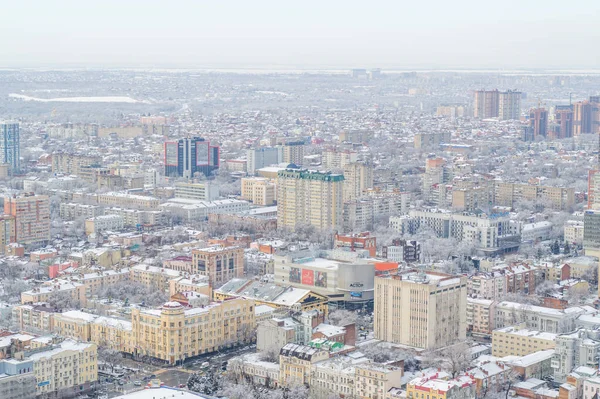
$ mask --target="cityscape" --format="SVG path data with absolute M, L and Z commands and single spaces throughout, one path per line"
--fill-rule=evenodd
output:
M 307 10 L 284 5 L 263 15 L 265 4 L 238 4 L 233 16 L 225 5 L 193 4 L 160 7 L 151 2 L 118 5 L 111 0 L 101 10 L 95 2 L 65 11 L 55 10 L 56 24 L 26 22 L 12 43 L 0 44 L 7 56 L 0 71 L 0 399 L 252 399 L 599 399 L 600 391 L 600 67 L 570 56 L 581 44 L 557 52 L 553 45 L 539 45 L 539 64 L 519 46 L 530 44 L 519 29 L 556 18 L 576 30 L 572 12 L 549 1 L 542 18 L 498 15 L 498 25 L 470 43 L 456 42 L 466 17 L 454 9 L 456 26 L 439 25 L 458 55 L 434 46 L 415 33 L 414 47 L 398 42 L 398 59 L 381 49 L 408 29 L 419 30 L 414 21 L 396 29 L 383 9 L 364 9 L 365 27 L 351 24 L 363 18 L 354 3 L 334 14 L 328 5 L 303 25 Z M 476 44 L 487 37 L 492 48 L 499 27 L 514 28 L 523 42 L 496 47 L 505 64 Z M 145 38 L 156 40 L 155 52 L 129 45 Z M 94 24 L 114 10 L 114 30 Z M 378 36 L 374 16 L 390 36 Z M 323 48 L 336 40 L 356 46 Z M 182 50 L 191 39 L 198 40 L 198 49 Z M 545 43 L 558 37 L 547 25 Z M 44 34 L 57 43 L 45 50 Z M 78 15 L 71 25 L 59 26 L 62 20 Z M 318 24 L 329 15 L 332 27 Z M 40 4 L 34 20 L 48 7 Z M 278 40 L 289 41 L 283 51 Z

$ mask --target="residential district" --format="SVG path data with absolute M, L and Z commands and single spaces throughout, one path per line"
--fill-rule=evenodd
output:
M 351 71 L 255 74 L 193 71 L 3 71 L 0 75 L 0 195 L 0 398 L 5 399 L 54 398 L 260 398 L 453 399 L 468 398 L 593 399 L 600 393 L 600 305 L 598 283 L 600 235 L 600 75 L 571 73 L 405 72 L 355 68 Z

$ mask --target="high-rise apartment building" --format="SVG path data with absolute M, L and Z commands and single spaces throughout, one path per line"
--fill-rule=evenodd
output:
M 509 90 L 505 92 L 500 92 L 497 90 L 481 90 L 475 91 L 474 95 L 473 116 L 480 119 L 493 118 L 499 118 L 503 120 L 515 119 L 519 119 L 520 115 L 521 99 L 521 92 L 517 91 Z
M 344 164 L 343 171 L 344 179 L 343 190 L 344 202 L 354 200 L 362 196 L 365 191 L 373 187 L 374 180 L 373 173 L 373 167 L 368 164 L 356 162 Z
M 583 245 L 585 252 L 586 256 L 596 256 L 600 255 L 600 210 L 596 209 L 589 209 L 584 212 L 584 232 Z
M 80 176 L 82 172 L 82 168 L 92 165 L 97 165 L 101 162 L 102 158 L 95 155 L 60 152 L 56 152 L 52 154 L 52 173 L 60 173 Z
M 374 330 L 376 339 L 423 349 L 437 348 L 447 346 L 465 339 L 467 327 L 466 313 L 467 301 L 467 278 L 463 276 L 455 276 L 443 273 L 410 271 L 406 273 L 390 276 L 375 278 L 375 287 Z
M 20 172 L 20 136 L 19 123 L 3 122 L 0 125 L 0 163 L 9 164 L 13 172 Z
M 304 161 L 304 141 L 290 141 L 283 144 L 280 148 L 280 156 L 281 162 L 288 164 L 302 165 Z
M 192 252 L 192 264 L 194 269 L 198 274 L 209 277 L 209 282 L 212 287 L 219 287 L 233 278 L 242 277 L 244 272 L 244 249 L 240 247 L 233 247 L 214 246 L 201 249 L 194 249 Z
M 356 151 L 344 150 L 328 149 L 322 153 L 322 167 L 330 169 L 343 169 L 347 164 L 358 162 L 358 154 Z
M 241 199 L 249 201 L 256 205 L 265 206 L 273 205 L 276 199 L 276 184 L 269 179 L 258 177 L 252 178 L 241 178 Z
M 414 147 L 417 149 L 430 150 L 434 150 L 439 149 L 441 144 L 447 144 L 451 142 L 451 132 L 438 132 L 434 133 L 416 133 L 414 137 Z
M 574 119 L 573 106 L 571 105 L 557 105 L 555 108 L 555 119 L 552 131 L 553 138 L 560 139 L 573 137 L 573 117 Z
M 164 154 L 165 176 L 174 177 L 181 177 L 192 178 L 198 172 L 206 176 L 210 176 L 213 171 L 219 168 L 220 162 L 220 150 L 218 146 L 212 146 L 209 141 L 199 137 L 192 137 L 164 143 Z
M 256 174 L 256 171 L 259 169 L 282 162 L 282 152 L 279 147 L 259 147 L 261 148 L 249 149 L 246 151 L 247 165 L 247 170 L 249 174 Z
M 343 191 L 344 175 L 304 170 L 287 169 L 278 172 L 277 189 L 277 222 L 279 228 L 293 228 L 301 224 L 307 224 L 322 229 L 334 228 L 342 224 L 343 200 Z
M 6 197 L 4 200 L 4 213 L 14 217 L 15 229 L 15 242 L 27 245 L 44 243 L 50 239 L 50 221 L 49 200 L 47 196 L 43 195 L 26 195 L 18 197 Z
M 498 117 L 499 113 L 499 93 L 497 89 L 492 91 L 481 90 L 475 91 L 474 98 L 473 114 L 475 118 L 484 119 L 489 118 L 493 118 Z
M 10 215 L 0 215 L 0 254 L 4 254 L 6 245 L 10 244 L 15 242 L 16 238 L 15 225 L 15 218 Z
M 589 100 L 578 101 L 573 104 L 573 135 L 576 136 L 581 134 L 596 133 L 600 132 L 600 96 L 590 96 Z
M 504 120 L 516 120 L 520 118 L 521 100 L 521 92 L 509 90 L 505 92 L 500 92 L 498 96 L 498 105 L 499 109 L 498 114 L 499 119 Z
M 535 108 L 530 110 L 529 116 L 530 126 L 533 127 L 533 135 L 534 139 L 538 137 L 547 137 L 548 133 L 548 111 L 544 108 Z

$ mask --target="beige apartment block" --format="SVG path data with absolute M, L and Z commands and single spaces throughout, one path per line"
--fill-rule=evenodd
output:
M 192 260 L 194 268 L 198 274 L 209 278 L 209 282 L 212 287 L 218 287 L 224 284 L 233 278 L 242 277 L 244 270 L 244 249 L 240 247 L 226 247 L 218 245 L 201 249 L 196 249 L 192 250 Z
M 354 200 L 364 195 L 367 190 L 373 188 L 373 166 L 364 163 L 354 162 L 345 164 L 343 168 L 344 182 L 343 186 L 344 202 Z
M 269 179 L 258 177 L 241 178 L 241 198 L 251 202 L 256 205 L 265 206 L 273 205 L 276 199 L 276 184 Z
M 37 383 L 36 395 L 54 395 L 56 391 L 65 391 L 79 386 L 83 386 L 89 388 L 90 383 L 96 382 L 98 378 L 97 357 L 97 348 L 95 344 L 89 343 L 78 342 L 71 340 L 65 340 L 58 345 L 53 347 L 43 347 L 35 350 L 35 353 L 28 354 L 27 358 L 34 362 L 34 371 Z
M 344 176 L 342 175 L 304 170 L 289 169 L 278 172 L 277 189 L 277 222 L 278 228 L 287 228 L 292 229 L 301 224 L 307 224 L 320 229 L 329 229 L 342 225 L 343 203 L 343 188 Z
M 544 350 L 555 348 L 555 342 L 557 334 L 528 329 L 521 325 L 497 329 L 492 332 L 492 355 L 497 357 L 512 356 L 523 356 Z
M 463 276 L 455 276 L 442 273 L 413 271 L 389 277 L 375 277 L 375 295 L 374 324 L 375 338 L 394 343 L 425 349 L 443 347 L 465 339 L 467 328 L 467 278 Z

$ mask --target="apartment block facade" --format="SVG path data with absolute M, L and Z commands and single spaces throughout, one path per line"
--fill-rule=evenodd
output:
M 376 339 L 426 349 L 443 347 L 465 339 L 467 328 L 466 312 L 467 308 L 467 278 L 463 276 L 454 276 L 442 273 L 426 272 L 411 272 L 389 277 L 375 277 L 375 292 L 374 329 Z

